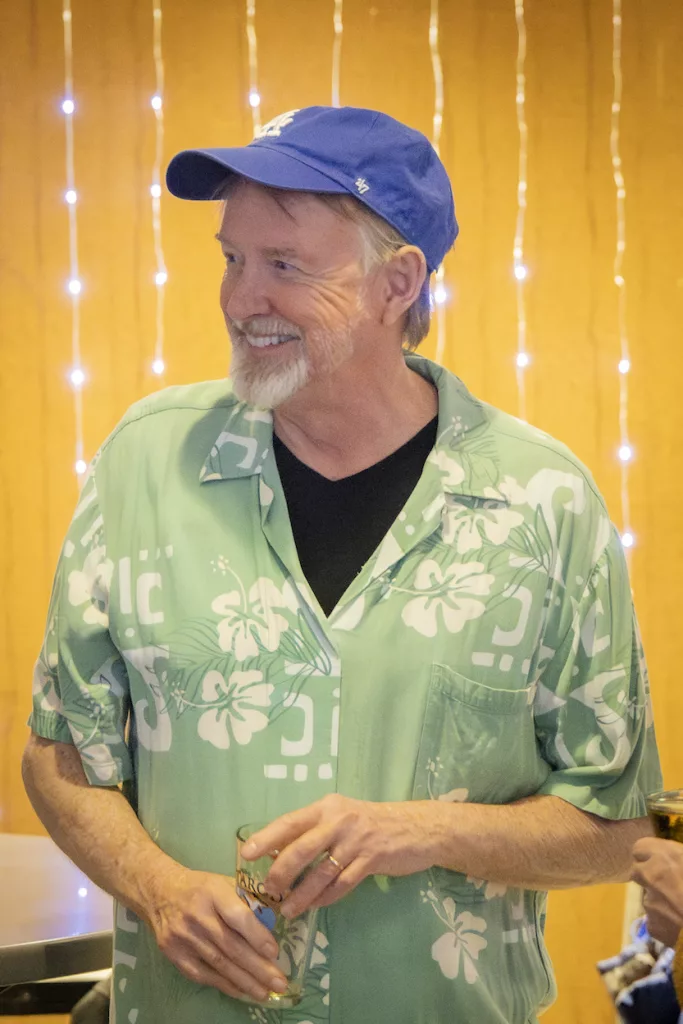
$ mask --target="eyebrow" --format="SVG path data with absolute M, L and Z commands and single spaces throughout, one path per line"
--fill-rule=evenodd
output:
M 268 247 L 262 250 L 263 254 L 271 258 L 300 256 L 299 251 L 292 247 Z M 219 242 L 228 246 L 232 244 L 227 238 L 219 233 L 214 236 Z

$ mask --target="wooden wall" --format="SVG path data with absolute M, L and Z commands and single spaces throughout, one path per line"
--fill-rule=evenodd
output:
M 67 211 L 65 206 L 62 19 L 59 0 L 0 0 L 0 656 L 0 830 L 40 832 L 20 784 L 19 763 L 29 705 L 32 662 L 39 647 L 54 564 L 76 497 L 73 398 L 66 376 L 70 363 Z M 617 306 L 612 267 L 616 227 L 609 147 L 611 91 L 611 0 L 526 0 L 529 151 L 527 240 L 529 337 L 528 418 L 570 445 L 592 470 L 619 521 Z M 683 189 L 683 6 L 673 0 L 624 0 L 622 156 L 626 181 L 628 322 L 632 351 L 630 422 L 636 457 L 631 474 L 632 519 L 637 538 L 632 564 L 633 584 L 648 654 L 666 783 L 683 783 L 683 753 L 676 721 L 683 710 L 677 650 L 683 557 L 681 518 L 683 410 Z M 91 455 L 131 402 L 160 385 L 152 375 L 155 287 L 149 190 L 154 147 L 152 5 L 148 0 L 73 0 L 76 167 L 81 266 L 83 360 L 90 378 L 83 397 L 86 456 Z M 516 321 L 512 255 L 516 202 L 518 140 L 515 111 L 516 31 L 513 0 L 439 0 L 445 101 L 442 154 L 453 181 L 462 233 L 446 270 L 455 297 L 449 308 L 445 361 L 479 396 L 516 413 Z M 244 0 L 163 0 L 163 44 L 166 69 L 166 157 L 191 145 L 245 144 L 250 137 Z M 430 134 L 435 93 L 428 42 L 430 0 L 344 0 L 341 102 L 379 108 Z M 164 196 L 161 204 L 168 276 L 166 316 L 168 384 L 221 376 L 227 367 L 228 349 L 217 302 L 221 262 L 212 238 L 216 212 Z M 331 101 L 332 0 L 257 0 L 259 81 L 264 121 L 290 108 Z M 560 999 L 545 1019 L 551 1024 L 606 1024 L 614 1019 L 593 964 L 620 947 L 623 888 L 612 886 L 552 896 L 548 936 L 560 984 Z M 434 337 L 423 348 L 433 356 Z

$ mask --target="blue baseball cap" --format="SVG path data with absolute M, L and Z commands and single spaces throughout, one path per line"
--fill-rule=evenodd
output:
M 212 200 L 231 172 L 262 185 L 291 190 L 352 195 L 394 227 L 410 243 L 422 249 L 430 272 L 436 270 L 459 234 L 450 182 L 444 167 L 428 137 L 381 112 L 359 108 L 314 106 L 284 113 L 263 126 L 254 140 L 244 147 L 185 150 L 174 157 L 167 168 L 166 181 L 170 192 L 181 199 Z

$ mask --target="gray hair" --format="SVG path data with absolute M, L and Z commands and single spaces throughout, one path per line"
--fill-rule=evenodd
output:
M 403 236 L 383 218 L 376 214 L 352 195 L 332 193 L 309 193 L 324 203 L 338 215 L 350 220 L 358 226 L 363 246 L 363 256 L 366 273 L 373 268 L 387 262 L 404 246 L 409 244 Z M 431 309 L 429 290 L 425 283 L 417 298 L 404 314 L 403 337 L 405 348 L 413 352 L 427 335 L 430 327 Z M 214 199 L 226 201 L 239 179 L 232 175 L 217 191 Z M 282 206 L 281 200 L 291 196 L 291 191 L 261 185 Z

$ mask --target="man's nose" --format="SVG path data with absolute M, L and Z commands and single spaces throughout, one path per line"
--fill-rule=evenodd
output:
M 244 320 L 255 315 L 268 315 L 271 311 L 270 303 L 263 280 L 257 269 L 242 266 L 234 268 L 229 268 L 227 276 L 223 283 L 221 296 L 223 311 L 231 320 Z

